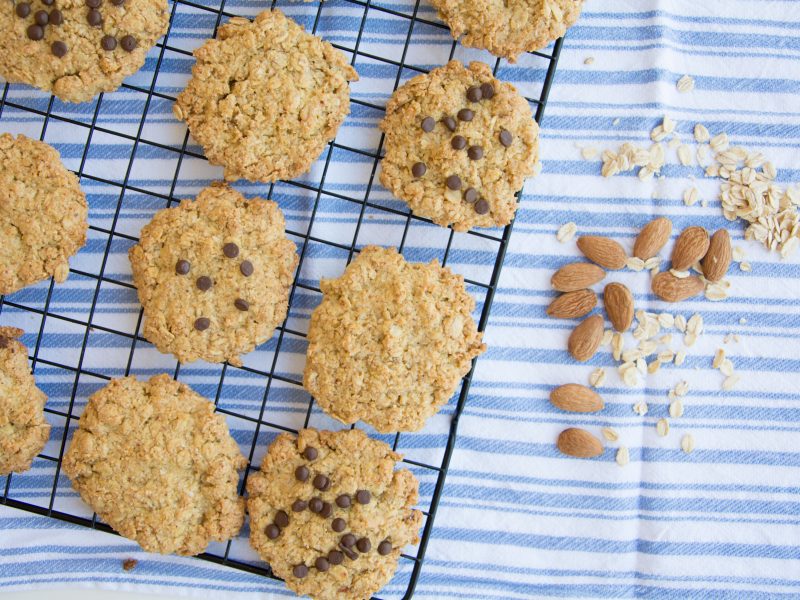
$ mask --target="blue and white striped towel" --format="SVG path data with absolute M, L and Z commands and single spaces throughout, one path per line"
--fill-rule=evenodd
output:
M 640 182 L 633 174 L 602 180 L 598 161 L 583 161 L 575 144 L 614 148 L 626 140 L 644 144 L 665 113 L 677 121 L 680 138 L 688 141 L 697 122 L 773 159 L 781 186 L 800 182 L 797 148 L 800 136 L 800 2 L 789 0 L 588 0 L 580 23 L 569 32 L 542 128 L 543 173 L 526 187 L 487 333 L 488 353 L 480 359 L 416 595 L 422 598 L 646 597 L 653 598 L 751 598 L 800 597 L 800 391 L 800 253 L 784 262 L 742 238 L 743 227 L 723 220 L 713 182 L 696 167 L 681 167 L 670 150 L 663 180 Z M 678 231 L 689 224 L 729 228 L 735 244 L 745 248 L 753 272 L 730 271 L 731 298 L 717 304 L 701 299 L 680 304 L 680 314 L 703 314 L 707 328 L 682 367 L 663 368 L 643 387 L 629 388 L 620 383 L 606 350 L 584 365 L 573 364 L 564 350 L 570 324 L 545 318 L 551 271 L 579 254 L 573 243 L 557 244 L 554 234 L 560 225 L 573 220 L 581 233 L 610 234 L 630 247 L 637 229 L 655 215 L 670 215 Z M 76 385 L 76 415 L 105 376 L 175 369 L 174 362 L 141 342 L 128 366 L 130 340 L 103 329 L 137 331 L 138 305 L 133 291 L 108 280 L 130 281 L 125 252 L 141 226 L 166 200 L 127 190 L 115 219 L 121 190 L 96 178 L 121 179 L 132 157 L 128 185 L 150 192 L 190 197 L 221 171 L 190 155 L 178 164 L 174 151 L 95 131 L 84 165 L 93 228 L 88 245 L 72 263 L 75 271 L 106 275 L 103 280 L 74 273 L 45 306 L 47 283 L 12 295 L 0 314 L 2 324 L 23 326 L 29 345 L 43 329 L 35 375 L 50 397 L 48 407 L 63 412 Z M 77 583 L 178 594 L 290 596 L 278 582 L 196 560 L 143 554 L 130 541 L 0 507 L 0 585 L 9 590 Z M 97 124 L 112 131 L 144 138 L 180 149 L 186 129 L 171 117 L 169 98 L 182 88 L 192 61 L 187 55 L 165 50 L 158 79 L 152 82 L 158 47 L 144 70 L 129 83 L 165 94 L 144 105 L 145 95 L 130 88 L 105 96 L 96 115 Z M 364 53 L 399 59 L 408 33 L 408 20 L 391 12 L 412 13 L 413 1 L 371 2 L 359 44 Z M 593 430 L 612 425 L 630 450 L 631 464 L 618 467 L 611 447 L 594 461 L 566 460 L 557 454 L 553 441 L 561 428 L 579 424 Z M 546 399 L 552 385 L 585 379 L 598 366 L 610 372 L 603 392 L 608 407 L 598 416 L 571 416 L 554 410 Z M 326 174 L 326 190 L 362 199 L 371 181 L 370 158 L 335 147 Z M 354 97 L 379 106 L 411 72 L 359 55 L 355 64 L 363 79 L 352 87 Z M 497 243 L 457 234 L 447 264 L 477 282 L 488 282 Z M 348 245 L 352 239 L 360 205 L 323 194 L 312 233 Z M 191 50 L 213 31 L 217 16 L 201 8 L 215 3 L 203 0 L 197 6 L 177 5 L 168 45 Z M 317 32 L 344 46 L 353 47 L 365 8 L 357 3 L 328 0 Z M 415 26 L 405 62 L 428 69 L 446 62 L 451 50 L 446 31 L 424 22 Z M 358 104 L 339 135 L 342 145 L 375 152 L 380 111 Z M 220 405 L 239 412 L 257 409 L 264 380 L 229 371 L 220 392 Z M 437 464 L 446 437 L 447 411 L 419 434 L 402 437 L 400 447 L 409 457 Z M 87 129 L 51 118 L 44 138 L 58 147 L 71 169 L 80 167 Z M 9 495 L 40 504 L 49 501 L 53 464 L 38 460 L 30 474 L 10 479 Z M 357 243 L 399 244 L 404 219 L 369 207 Z M 405 254 L 416 261 L 440 256 L 449 232 L 414 222 L 405 243 Z M 306 231 L 313 192 L 281 184 L 272 193 L 286 211 L 289 230 Z M 311 245 L 302 280 L 313 286 L 320 276 L 340 273 L 347 253 L 321 244 Z M 279 384 L 271 400 L 271 418 L 295 428 L 304 418 L 302 391 Z M 501 64 L 500 74 L 535 98 L 546 62 L 530 55 L 515 65 Z M 666 438 L 657 437 L 653 424 L 666 413 L 668 391 L 681 379 L 690 383 L 684 413 Z M 730 332 L 740 339 L 725 346 L 743 379 L 733 391 L 721 392 L 722 375 L 710 368 L 713 354 Z M 216 396 L 220 367 L 189 364 L 179 375 L 206 396 Z M 43 116 L 6 106 L 0 128 L 40 136 Z M 646 276 L 625 271 L 613 277 L 630 285 L 639 307 L 665 308 L 648 293 Z M 287 339 L 278 370 L 295 375 L 302 370 L 303 340 Z M 318 297 L 301 291 L 292 306 L 291 327 L 302 332 Z M 7 100 L 44 112 L 49 98 L 18 85 L 9 87 Z M 59 483 L 56 508 L 89 514 L 63 480 Z M 54 102 L 53 112 L 89 124 L 96 105 L 75 107 Z M 264 3 L 235 0 L 224 3 L 226 11 L 252 16 Z M 277 3 L 309 26 L 318 7 Z M 706 205 L 684 206 L 682 196 L 691 175 Z M 233 433 L 246 448 L 254 436 L 248 421 L 231 419 Z M 47 454 L 58 456 L 64 420 L 50 414 L 54 427 Z M 402 209 L 376 182 L 369 197 L 381 205 Z M 275 349 L 270 344 L 248 357 L 249 365 L 265 365 Z M 695 90 L 681 95 L 674 84 L 685 73 L 695 78 Z M 402 571 L 382 596 L 401 597 L 405 587 Z M 693 433 L 697 447 L 690 456 L 679 450 L 679 439 Z M 432 491 L 433 477 L 421 472 L 423 504 Z M 488 54 L 456 48 L 455 57 L 489 59 Z M 435 13 L 423 0 L 418 16 L 435 24 Z M 272 433 L 263 432 L 257 441 L 256 465 Z M 121 558 L 141 561 L 131 574 L 120 570 Z M 643 418 L 630 406 L 644 398 L 651 409 Z M 240 185 L 246 193 L 264 193 L 264 186 Z M 332 425 L 316 411 L 311 425 Z M 52 364 L 80 366 L 80 376 Z M 247 557 L 246 540 L 231 551 Z M 323 160 L 307 180 L 319 181 Z M 87 353 L 74 352 L 86 337 Z

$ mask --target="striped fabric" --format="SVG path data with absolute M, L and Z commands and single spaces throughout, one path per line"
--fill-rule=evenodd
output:
M 724 221 L 717 198 L 718 181 L 705 178 L 698 166 L 681 166 L 671 148 L 661 177 L 643 183 L 632 172 L 603 180 L 598 159 L 583 160 L 577 145 L 612 149 L 627 141 L 648 146 L 650 130 L 667 114 L 678 122 L 678 136 L 689 143 L 695 122 L 773 160 L 782 187 L 800 181 L 797 156 L 800 121 L 796 101 L 800 78 L 800 3 L 790 0 L 588 0 L 581 21 L 568 34 L 542 128 L 543 172 L 525 190 L 486 335 L 489 351 L 480 357 L 415 597 L 425 598 L 649 597 L 654 598 L 800 598 L 800 391 L 800 253 L 785 261 L 744 239 L 742 224 Z M 282 1 L 276 5 L 343 48 L 359 48 L 353 110 L 333 146 L 298 185 L 236 185 L 246 194 L 269 194 L 281 204 L 291 233 L 311 232 L 285 332 L 245 358 L 246 370 L 203 364 L 181 366 L 136 337 L 140 315 L 126 255 L 140 228 L 170 198 L 190 197 L 220 175 L 171 115 L 171 99 L 183 87 L 193 60 L 187 53 L 215 31 L 215 0 L 174 3 L 171 33 L 126 88 L 87 105 L 69 106 L 23 86 L 6 87 L 0 129 L 40 137 L 49 110 L 44 139 L 59 148 L 68 167 L 81 172 L 91 208 L 89 242 L 74 260 L 69 282 L 51 289 L 48 281 L 3 299 L 0 324 L 25 328 L 37 380 L 47 393 L 52 439 L 29 473 L 0 480 L 2 495 L 48 508 L 59 452 L 88 396 L 112 376 L 174 372 L 226 412 L 233 434 L 257 466 L 277 428 L 255 426 L 273 359 L 276 373 L 268 393 L 265 418 L 275 425 L 297 429 L 306 419 L 307 397 L 299 386 L 308 316 L 319 301 L 318 279 L 342 272 L 350 244 L 400 245 L 409 260 L 443 259 L 468 278 L 481 307 L 498 247 L 495 230 L 486 237 L 458 234 L 412 219 L 404 237 L 404 204 L 391 198 L 372 173 L 382 107 L 397 83 L 453 57 L 491 61 L 487 54 L 453 46 L 427 2 L 327 0 L 323 6 Z M 726 226 L 753 266 L 750 273 L 731 267 L 731 298 L 719 303 L 699 299 L 668 307 L 649 294 L 647 273 L 619 272 L 608 278 L 628 284 L 642 309 L 703 315 L 706 330 L 680 367 L 665 367 L 634 389 L 621 383 L 607 347 L 584 366 L 569 359 L 564 345 L 572 323 L 547 319 L 551 272 L 579 256 L 575 243 L 558 244 L 554 235 L 561 224 L 572 221 L 583 234 L 612 235 L 629 248 L 638 229 L 655 215 L 671 216 L 677 230 L 697 223 L 711 230 Z M 146 554 L 124 539 L 0 505 L 0 585 L 7 589 L 83 584 L 202 596 L 275 598 L 293 595 L 273 580 L 199 560 Z M 598 366 L 609 372 L 602 391 L 607 407 L 600 415 L 576 416 L 557 411 L 546 400 L 552 385 L 585 381 Z M 558 432 L 569 426 L 616 428 L 620 437 L 598 460 L 563 459 L 553 445 Z M 453 402 L 420 433 L 400 436 L 398 447 L 412 462 L 441 464 Z M 532 98 L 538 97 L 548 61 L 530 54 L 514 65 L 500 61 L 498 73 Z M 668 391 L 684 379 L 689 385 L 683 418 L 671 420 L 670 435 L 658 438 L 654 424 L 667 414 Z M 85 518 L 92 515 L 60 475 L 52 508 Z M 732 391 L 721 391 L 722 373 L 710 368 L 714 351 L 724 346 L 742 379 Z M 413 563 L 406 559 L 381 598 L 401 598 L 405 592 Z M 437 473 L 411 464 L 421 481 L 421 507 L 429 506 Z M 244 532 L 231 546 L 229 557 L 256 565 Z M 223 5 L 229 14 L 254 15 L 265 3 L 230 0 Z M 708 205 L 684 206 L 682 193 L 693 184 Z M 695 78 L 695 91 L 679 94 L 674 83 L 685 73 Z M 308 422 L 314 427 L 336 427 L 315 406 Z M 620 443 L 630 449 L 630 464 L 620 468 L 613 458 Z M 697 448 L 686 455 L 678 442 L 692 433 Z M 131 557 L 140 561 L 134 572 L 123 573 L 119 561 Z M 650 406 L 644 418 L 630 409 L 644 399 Z M 325 182 L 313 215 L 319 181 Z M 410 32 L 408 14 L 420 18 Z

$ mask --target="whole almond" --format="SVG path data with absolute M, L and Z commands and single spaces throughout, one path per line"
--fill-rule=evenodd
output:
M 710 241 L 707 231 L 703 227 L 695 226 L 684 229 L 678 238 L 673 249 L 672 256 L 672 268 L 678 271 L 685 271 L 705 256 L 708 250 Z
M 706 279 L 712 282 L 717 282 L 726 274 L 732 259 L 732 253 L 730 237 L 726 229 L 720 229 L 714 233 L 710 240 L 708 251 L 702 261 L 703 272 Z
M 598 315 L 594 315 L 587 318 L 574 329 L 569 338 L 568 343 L 568 350 L 573 357 L 580 362 L 584 362 L 590 359 L 595 354 L 601 343 L 604 332 L 604 322 L 602 316 Z
M 589 313 L 597 305 L 597 296 L 593 291 L 584 289 L 562 294 L 552 301 L 546 311 L 549 316 L 556 318 L 579 318 Z
M 676 277 L 671 273 L 666 271 L 657 274 L 652 280 L 651 284 L 652 290 L 657 296 L 663 300 L 670 302 L 678 302 L 699 294 L 703 292 L 705 287 L 703 281 L 697 276 L 691 276 L 683 278 Z
M 616 270 L 622 269 L 626 266 L 627 256 L 623 247 L 617 242 L 609 238 L 600 236 L 583 236 L 578 239 L 577 244 L 582 253 L 589 259 L 595 263 L 607 269 Z
M 614 282 L 605 286 L 604 293 L 604 306 L 609 319 L 616 330 L 620 332 L 624 332 L 631 326 L 634 315 L 634 301 L 633 296 L 629 289 L 623 284 Z
M 660 217 L 651 221 L 642 228 L 634 244 L 633 255 L 645 261 L 657 255 L 660 250 L 664 247 L 669 240 L 672 230 L 672 224 L 671 220 L 665 217 Z
M 554 273 L 551 279 L 552 286 L 555 290 L 563 292 L 569 292 L 584 289 L 602 280 L 605 276 L 605 271 L 600 267 L 591 263 L 578 262 L 567 264 Z
M 587 413 L 601 411 L 604 407 L 604 403 L 601 397 L 591 389 L 579 384 L 566 384 L 553 389 L 550 394 L 550 401 L 556 407 L 562 410 L 572 412 Z
M 561 432 L 558 438 L 557 445 L 558 449 L 564 454 L 575 457 L 584 458 L 592 458 L 600 455 L 603 451 L 603 446 L 601 441 L 596 437 L 587 431 L 577 428 L 570 428 Z

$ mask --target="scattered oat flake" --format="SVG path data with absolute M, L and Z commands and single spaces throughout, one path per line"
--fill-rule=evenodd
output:
M 593 64 L 595 60 L 593 56 L 588 56 L 583 61 L 585 65 L 589 65 Z
M 674 269 L 670 269 L 670 273 L 675 277 L 678 279 L 683 279 L 687 278 L 691 275 L 689 271 L 681 271 Z
M 686 206 L 693 206 L 697 202 L 699 195 L 698 191 L 696 187 L 690 187 L 684 191 L 683 197 L 683 201 Z
M 571 241 L 577 233 L 577 225 L 573 222 L 568 222 L 560 227 L 556 235 L 556 239 L 561 243 L 565 243 Z
M 682 366 L 685 361 L 686 356 L 686 352 L 683 350 L 679 350 L 678 352 L 677 350 L 674 360 L 674 364 L 677 366 Z
M 685 396 L 688 392 L 689 386 L 688 382 L 684 380 L 678 383 L 675 387 L 675 392 L 676 396 L 681 397 Z
M 674 319 L 674 325 L 679 331 L 684 332 L 686 331 L 687 323 L 686 318 L 681 315 L 676 315 Z
M 682 401 L 679 399 L 675 399 L 670 403 L 669 408 L 669 413 L 672 418 L 678 418 L 682 417 L 684 413 L 684 409 Z
M 637 414 L 641 416 L 645 416 L 648 412 L 649 408 L 646 402 L 641 401 L 633 405 L 633 411 Z
M 750 263 L 746 261 L 743 261 L 739 263 L 739 267 L 741 271 L 746 272 L 750 272 L 752 268 Z
M 600 430 L 605 439 L 612 442 L 616 442 L 619 438 L 618 433 L 613 428 L 609 427 L 605 427 Z
M 596 388 L 601 387 L 605 381 L 606 377 L 606 371 L 602 368 L 596 368 L 590 375 L 589 379 L 590 385 Z
M 605 330 L 601 341 L 601 345 L 606 346 L 606 345 L 610 345 L 613 337 L 614 332 L 611 330 Z
M 684 336 L 684 343 L 687 347 L 691 347 L 695 344 L 697 339 L 697 335 L 694 333 L 686 333 Z
M 720 368 L 720 366 L 725 358 L 725 352 L 723 348 L 718 348 L 715 354 L 715 356 L 712 362 L 712 368 L 716 369 Z
M 656 428 L 657 432 L 660 437 L 666 437 L 669 432 L 669 423 L 666 418 L 662 418 L 657 421 Z
M 657 269 L 660 265 L 661 260 L 659 256 L 655 256 L 648 259 L 644 262 L 644 268 L 650 270 Z
M 668 116 L 664 115 L 662 122 L 662 126 L 665 132 L 669 134 L 674 133 L 677 123 Z
M 648 373 L 651 374 L 655 374 L 660 368 L 662 363 L 660 359 L 656 359 L 655 361 L 651 362 L 648 366 Z
M 683 166 L 688 166 L 692 164 L 692 155 L 691 150 L 688 145 L 682 144 L 677 148 L 677 152 L 678 158 L 680 162 Z
M 741 379 L 739 375 L 734 373 L 726 378 L 723 382 L 722 387 L 723 391 L 730 391 Z
M 624 466 L 628 464 L 630 460 L 629 451 L 626 446 L 620 446 L 616 454 L 616 462 L 620 467 Z
M 699 143 L 704 143 L 709 141 L 710 135 L 708 130 L 703 124 L 697 123 L 694 128 L 694 136 L 695 140 Z
M 727 134 L 723 132 L 711 138 L 710 143 L 711 149 L 718 153 L 725 152 L 729 147 L 729 142 Z
M 714 283 L 712 284 L 708 284 L 705 290 L 705 298 L 711 301 L 720 301 L 724 300 L 729 297 L 725 287 L 718 284 Z
M 599 152 L 597 148 L 593 146 L 587 146 L 581 149 L 581 156 L 586 160 L 590 160 L 594 159 L 598 156 Z
M 695 82 L 693 78 L 687 74 L 685 74 L 678 80 L 676 84 L 677 90 L 681 93 L 685 93 L 689 92 L 693 90 L 695 86 Z
M 694 450 L 695 446 L 694 439 L 691 434 L 685 434 L 681 440 L 681 448 L 685 453 L 689 454 Z
M 626 264 L 627 268 L 637 272 L 642 271 L 645 267 L 645 261 L 637 257 L 633 256 L 626 259 Z

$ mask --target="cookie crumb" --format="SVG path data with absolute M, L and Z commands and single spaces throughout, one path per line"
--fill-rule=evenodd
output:
M 132 570 L 137 566 L 138 562 L 136 559 L 129 558 L 122 561 L 122 567 L 124 571 L 128 572 Z
M 594 63 L 596 61 L 595 60 L 593 56 L 588 56 L 583 60 L 584 65 L 590 65 Z

